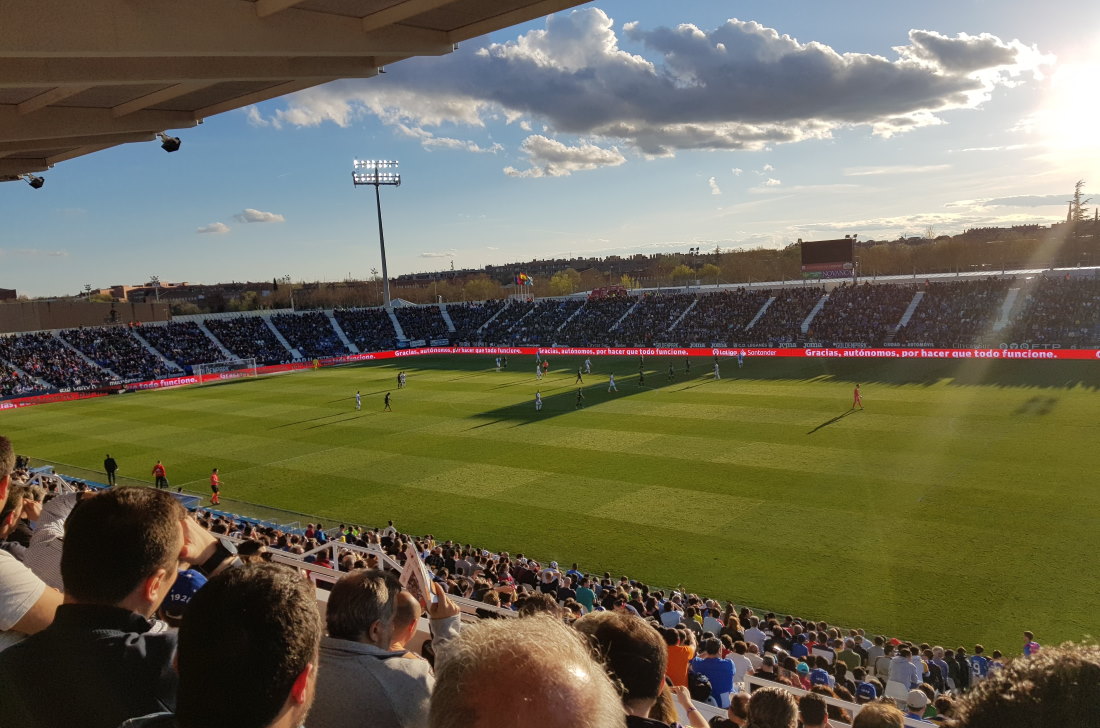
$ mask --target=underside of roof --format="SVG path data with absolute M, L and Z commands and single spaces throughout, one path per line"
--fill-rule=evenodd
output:
M 43 171 L 56 163 L 126 143 L 154 140 L 159 132 L 196 126 L 207 117 L 339 79 L 373 77 L 383 67 L 414 56 L 434 56 L 452 52 L 457 43 L 582 4 L 585 0 L 184 0 L 97 0 L 88 3 L 70 0 L 0 1 L 0 182 Z

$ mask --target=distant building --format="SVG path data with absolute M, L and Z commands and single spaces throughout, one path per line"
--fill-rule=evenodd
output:
M 8 289 L 0 288 L 0 301 L 15 300 L 17 299 L 17 294 L 16 290 L 12 289 Z

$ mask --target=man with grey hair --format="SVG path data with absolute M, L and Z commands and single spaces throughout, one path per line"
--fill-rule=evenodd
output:
M 502 726 L 537 726 L 541 728 L 625 728 L 626 716 L 620 697 L 607 674 L 578 633 L 551 617 L 535 616 L 521 619 L 486 620 L 465 629 L 437 661 L 437 681 L 431 700 L 430 728 L 498 728 Z
M 326 615 L 328 634 L 321 642 L 319 671 L 322 676 L 309 722 L 310 728 L 350 728 L 362 725 L 367 715 L 369 725 L 379 728 L 421 728 L 428 724 L 428 702 L 435 682 L 429 662 L 404 649 L 416 633 L 422 606 L 412 594 L 403 588 L 393 573 L 380 570 L 357 570 L 343 577 L 334 586 L 329 596 Z M 427 607 L 437 652 L 445 653 L 448 644 L 458 632 L 460 610 L 438 584 L 432 584 L 436 601 Z

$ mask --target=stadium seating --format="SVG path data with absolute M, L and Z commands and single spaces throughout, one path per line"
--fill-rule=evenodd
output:
M 115 326 L 113 327 L 96 327 L 64 330 L 60 334 L 66 341 L 74 346 L 99 365 L 115 372 L 126 382 L 145 381 L 161 378 L 170 374 L 171 370 L 136 339 L 129 328 Z
M 162 354 L 182 367 L 189 367 L 194 364 L 217 361 L 225 358 L 211 339 L 192 321 L 172 322 L 160 325 L 145 325 L 140 328 L 140 335 Z
M 244 315 L 230 318 L 208 318 L 204 323 L 211 333 L 221 342 L 223 346 L 237 357 L 243 359 L 255 358 L 257 363 L 266 365 L 287 362 L 293 357 L 276 337 L 261 317 Z
M 446 304 L 447 312 L 455 328 L 454 337 L 457 341 L 472 341 L 478 338 L 477 330 L 491 318 L 507 305 L 505 298 L 496 300 L 473 303 Z
M 382 308 L 371 308 L 369 309 L 334 309 L 334 316 L 347 337 L 361 351 L 380 351 L 394 348 L 396 341 L 396 332 L 387 312 Z
M 1077 347 L 1095 346 L 1100 339 L 1100 280 L 1079 278 L 1065 280 L 1054 278 L 1042 278 L 1025 290 L 1021 309 L 1006 337 L 1009 342 L 1022 343 L 1043 347 L 1054 345 Z
M 882 346 L 894 330 L 914 296 L 914 287 L 906 284 L 888 285 L 863 283 L 858 285 L 843 285 L 830 292 L 827 300 L 810 324 L 805 340 L 830 346 L 849 345 L 857 343 L 875 347 Z
M 413 341 L 419 340 L 428 341 L 435 339 L 449 339 L 451 334 L 437 305 L 428 305 L 424 306 L 408 306 L 395 308 L 394 312 L 407 339 Z
M 323 312 L 310 311 L 293 314 L 279 314 L 272 316 L 272 322 L 293 348 L 297 349 L 304 358 L 315 358 L 342 355 L 350 353 L 333 328 L 331 320 Z
M 88 388 L 106 385 L 110 380 L 108 373 L 92 364 L 64 345 L 61 340 L 46 333 L 28 333 L 15 336 L 0 338 L 0 359 L 6 360 L 30 375 L 42 379 L 57 388 Z

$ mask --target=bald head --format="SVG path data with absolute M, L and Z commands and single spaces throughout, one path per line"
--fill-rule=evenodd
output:
M 597 663 L 580 635 L 559 621 L 545 615 L 518 619 L 486 620 L 464 629 L 439 657 L 430 710 L 430 728 L 498 728 L 502 725 L 536 725 L 542 728 L 624 728 L 625 715 L 619 696 L 601 665 Z

